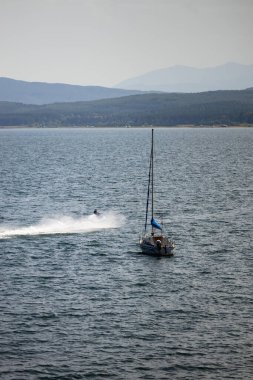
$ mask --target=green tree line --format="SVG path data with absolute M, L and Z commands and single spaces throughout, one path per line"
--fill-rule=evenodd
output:
M 27 105 L 19 103 L 0 102 L 0 125 L 3 126 L 66 126 L 81 126 L 88 125 L 101 126 L 121 126 L 130 125 L 134 126 L 145 125 L 170 126 L 182 124 L 204 125 L 219 124 L 223 124 L 232 125 L 238 123 L 248 123 L 253 124 L 253 89 L 238 91 L 220 91 L 186 94 L 175 93 L 171 94 L 166 93 L 138 95 L 129 96 L 118 98 L 85 102 L 63 103 L 58 103 L 39 106 L 33 105 Z

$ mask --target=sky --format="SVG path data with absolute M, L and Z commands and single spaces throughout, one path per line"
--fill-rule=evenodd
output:
M 253 64 L 253 0 L 0 0 L 0 77 L 7 77 L 21 80 L 86 85 L 98 85 L 111 87 L 123 80 L 155 70 L 176 65 L 183 65 L 201 68 L 216 66 L 229 62 L 235 62 L 243 64 Z

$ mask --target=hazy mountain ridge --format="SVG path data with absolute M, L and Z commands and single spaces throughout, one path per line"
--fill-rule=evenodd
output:
M 0 125 L 5 126 L 17 126 L 21 125 L 34 126 L 119 126 L 131 125 L 134 126 L 145 125 L 170 126 L 182 124 L 204 125 L 219 124 L 233 125 L 237 123 L 249 123 L 253 124 L 253 88 L 241 91 L 219 91 L 194 94 L 181 94 L 177 93 L 169 94 L 154 94 L 136 95 L 124 97 L 87 102 L 63 103 L 36 106 L 5 102 L 0 102 Z
M 236 63 L 228 63 L 217 67 L 197 68 L 185 66 L 174 66 L 146 73 L 146 74 L 125 80 L 116 85 L 115 88 L 135 89 L 145 91 L 185 92 L 201 92 L 221 90 L 241 90 L 253 86 L 253 65 L 244 65 Z
M 0 77 L 0 101 L 18 102 L 26 104 L 34 104 L 39 105 L 60 102 L 90 101 L 95 100 L 113 98 L 144 93 L 134 90 L 128 90 L 95 86 L 84 86 L 56 83 L 30 82 L 23 81 L 7 78 Z
M 200 69 L 184 66 L 175 66 L 150 72 L 141 76 L 129 79 L 120 83 L 115 88 L 110 88 L 99 86 L 84 86 L 59 83 L 29 82 L 0 77 L 0 101 L 5 101 L 39 105 L 63 102 L 94 101 L 102 99 L 110 99 L 120 97 L 143 94 L 149 92 L 167 92 L 192 93 L 222 90 L 239 90 L 249 88 L 253 86 L 253 65 L 242 65 L 234 63 L 230 63 L 220 66 Z

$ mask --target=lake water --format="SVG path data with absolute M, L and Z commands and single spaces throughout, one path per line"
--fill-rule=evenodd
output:
M 0 130 L 0 376 L 3 380 L 87 379 L 252 379 L 252 197 L 253 191 L 252 172 L 253 130 L 240 128 L 226 129 L 169 129 L 155 129 L 155 164 L 156 208 L 158 215 L 162 214 L 164 225 L 176 244 L 175 257 L 158 259 L 140 254 L 137 240 L 144 224 L 151 134 L 151 129 L 26 129 Z M 92 214 L 95 207 L 104 214 L 99 220 Z

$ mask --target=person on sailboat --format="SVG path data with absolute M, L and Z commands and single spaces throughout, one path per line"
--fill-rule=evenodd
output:
M 161 240 L 157 240 L 156 243 L 156 244 L 158 251 L 161 251 L 162 245 Z

